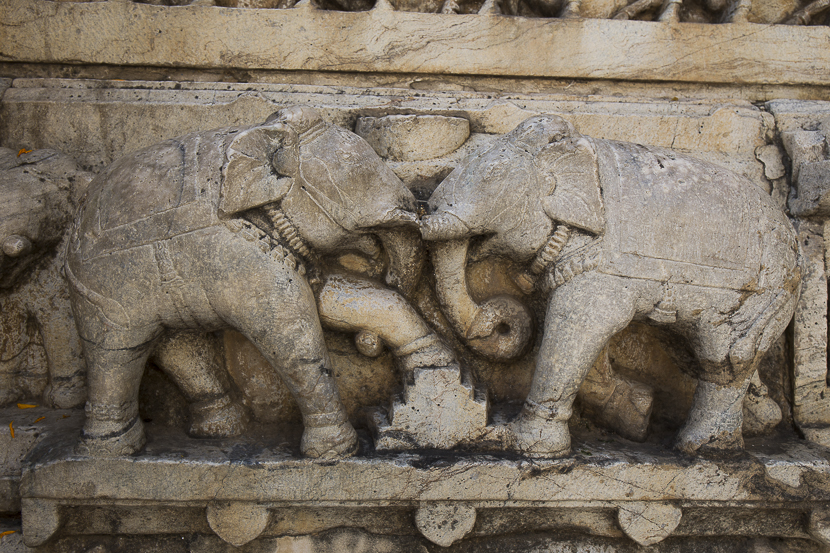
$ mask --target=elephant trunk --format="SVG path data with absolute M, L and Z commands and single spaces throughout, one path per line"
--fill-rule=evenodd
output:
M 503 295 L 493 297 L 479 305 L 471 296 L 468 289 L 466 275 L 466 265 L 469 239 L 435 241 L 431 246 L 432 260 L 436 273 L 436 290 L 439 303 L 456 333 L 464 339 L 470 348 L 487 357 L 500 360 L 517 358 L 525 351 L 532 338 L 532 320 L 528 309 L 512 297 Z
M 416 287 L 422 275 L 425 262 L 425 250 L 417 228 L 396 227 L 379 229 L 377 234 L 389 258 L 389 265 L 385 279 L 385 283 L 396 288 L 408 299 Z

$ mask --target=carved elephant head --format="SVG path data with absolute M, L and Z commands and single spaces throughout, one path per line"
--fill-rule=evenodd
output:
M 531 320 L 528 310 L 511 296 L 494 297 L 479 305 L 475 303 L 468 291 L 465 279 L 465 267 L 471 238 L 478 237 L 473 254 L 477 258 L 490 255 L 506 256 L 519 262 L 528 262 L 544 248 L 558 222 L 596 234 L 602 233 L 604 224 L 603 208 L 595 162 L 586 159 L 595 156 L 590 143 L 578 135 L 570 123 L 556 116 L 538 116 L 527 120 L 485 149 L 481 149 L 456 168 L 438 187 L 429 200 L 430 214 L 422 219 L 421 229 L 424 239 L 437 242 L 431 246 L 437 273 L 439 300 L 456 330 L 474 350 L 494 358 L 513 358 L 524 352 L 531 336 Z
M 373 258 L 379 254 L 377 245 L 369 239 L 369 232 L 380 239 L 390 262 L 385 283 L 398 287 L 406 295 L 412 290 L 423 266 L 422 248 L 417 230 L 416 202 L 412 194 L 386 164 L 382 162 L 366 141 L 343 128 L 325 122 L 315 109 L 297 106 L 281 110 L 269 117 L 265 124 L 241 132 L 229 146 L 219 209 L 221 214 L 227 215 L 278 202 L 288 222 L 297 229 L 302 241 L 314 252 L 325 254 L 355 247 Z

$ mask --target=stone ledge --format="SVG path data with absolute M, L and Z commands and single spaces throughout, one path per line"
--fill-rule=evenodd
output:
M 388 505 L 451 499 L 472 502 L 479 506 L 509 506 L 600 505 L 607 502 L 644 501 L 715 502 L 732 505 L 830 501 L 830 454 L 823 448 L 798 439 L 748 439 L 746 452 L 729 459 L 690 458 L 654 444 L 636 444 L 617 438 L 610 443 L 590 434 L 578 436 L 572 457 L 552 460 L 533 460 L 513 455 L 487 455 L 452 452 L 375 453 L 367 439 L 359 456 L 338 461 L 301 459 L 281 436 L 244 437 L 231 440 L 197 440 L 174 428 L 148 427 L 149 445 L 136 456 L 97 460 L 71 453 L 76 435 L 62 436 L 63 445 L 43 442 L 30 457 L 30 466 L 24 470 L 20 486 L 22 498 L 52 499 L 61 502 L 140 500 L 176 503 L 227 500 L 328 505 Z M 247 453 L 240 461 L 239 450 Z
M 437 74 L 614 79 L 715 83 L 830 84 L 830 27 L 747 24 L 710 25 L 687 23 L 672 25 L 643 21 L 535 19 L 521 17 L 429 14 L 375 10 L 367 12 L 338 12 L 297 9 L 245 9 L 192 6 L 174 8 L 124 2 L 52 2 L 41 0 L 7 0 L 0 8 L 0 61 L 132 65 L 174 67 L 428 73 Z M 549 56 L 527 55 L 532 52 L 556 52 Z
M 547 530 L 589 519 L 599 535 L 626 536 L 642 544 L 656 543 L 677 531 L 679 535 L 714 535 L 719 533 L 706 522 L 713 509 L 726 519 L 745 520 L 743 528 L 752 527 L 753 536 L 821 539 L 830 491 L 830 455 L 827 450 L 793 438 L 749 439 L 746 452 L 730 458 L 713 459 L 684 457 L 656 444 L 636 444 L 617 438 L 610 441 L 590 432 L 578 435 L 573 456 L 556 460 L 535 460 L 514 456 L 421 451 L 395 454 L 377 454 L 364 435 L 360 456 L 333 462 L 298 458 L 292 436 L 261 432 L 233 440 L 197 440 L 186 437 L 180 430 L 152 425 L 148 430 L 149 445 L 137 456 L 109 459 L 94 459 L 73 455 L 74 432 L 55 438 L 34 450 L 21 480 L 24 537 L 30 546 L 41 545 L 57 535 L 96 533 L 97 521 L 117 517 L 125 529 L 144 523 L 143 533 L 176 534 L 184 522 L 205 529 L 204 515 L 212 530 L 231 543 L 245 543 L 260 536 L 279 535 L 283 519 L 295 510 L 327 511 L 333 520 L 361 520 L 362 525 L 396 524 L 398 534 L 415 512 L 416 528 L 434 543 L 458 541 L 463 535 L 436 535 L 428 517 L 466 517 L 465 535 L 495 535 L 503 531 L 504 508 Z M 232 522 L 239 517 L 259 521 L 250 532 L 239 532 Z M 556 514 L 557 523 L 532 512 Z M 70 513 L 94 511 L 91 519 Z M 642 521 L 666 520 L 654 528 Z M 477 512 L 481 519 L 477 527 L 472 524 Z

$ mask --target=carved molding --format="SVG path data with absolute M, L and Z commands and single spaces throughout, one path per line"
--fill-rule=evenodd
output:
M 8 0 L 0 9 L 4 40 L 0 41 L 0 56 L 4 61 L 220 68 L 550 77 L 725 83 L 830 84 L 830 27 L 747 24 L 704 25 L 700 24 L 667 25 L 658 22 L 591 19 L 553 19 L 430 14 L 380 10 L 354 12 L 296 9 L 235 9 L 210 6 L 165 7 L 123 2 L 74 3 L 39 0 Z M 527 52 L 557 52 L 553 55 L 535 56 Z M 147 37 L 152 37 L 154 47 L 146 48 Z M 87 25 L 92 21 L 107 22 L 100 25 Z

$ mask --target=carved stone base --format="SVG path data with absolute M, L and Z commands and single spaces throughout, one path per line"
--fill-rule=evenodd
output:
M 457 364 L 445 367 L 414 370 L 413 381 L 405 383 L 403 395 L 393 398 L 388 414 L 380 410 L 373 412 L 371 420 L 376 438 L 375 446 L 378 451 L 399 451 L 411 449 L 449 449 L 465 442 L 469 443 L 482 435 L 487 424 L 489 406 L 485 390 L 475 388 L 469 375 L 462 372 Z
M 340 461 L 299 459 L 295 437 L 264 428 L 238 439 L 197 440 L 186 437 L 182 431 L 149 425 L 147 448 L 137 456 L 95 460 L 72 454 L 72 435 L 41 445 L 32 455 L 21 482 L 24 540 L 30 546 L 75 540 L 80 542 L 104 534 L 136 540 L 175 535 L 197 536 L 203 543 L 220 538 L 234 544 L 301 539 L 284 537 L 327 532 L 367 533 L 380 541 L 396 536 L 409 541 L 393 551 L 413 550 L 416 543 L 456 547 L 473 540 L 499 541 L 504 534 L 541 532 L 539 539 L 552 540 L 566 532 L 573 538 L 620 544 L 626 551 L 636 543 L 649 545 L 681 538 L 684 544 L 738 534 L 757 540 L 797 540 L 810 551 L 828 536 L 826 506 L 830 498 L 830 464 L 826 450 L 802 440 L 748 439 L 746 452 L 730 458 L 687 458 L 654 444 L 611 443 L 597 435 L 576 433 L 572 457 L 554 460 L 529 460 L 514 455 L 441 453 L 373 453 L 368 437 L 363 435 L 359 456 Z

